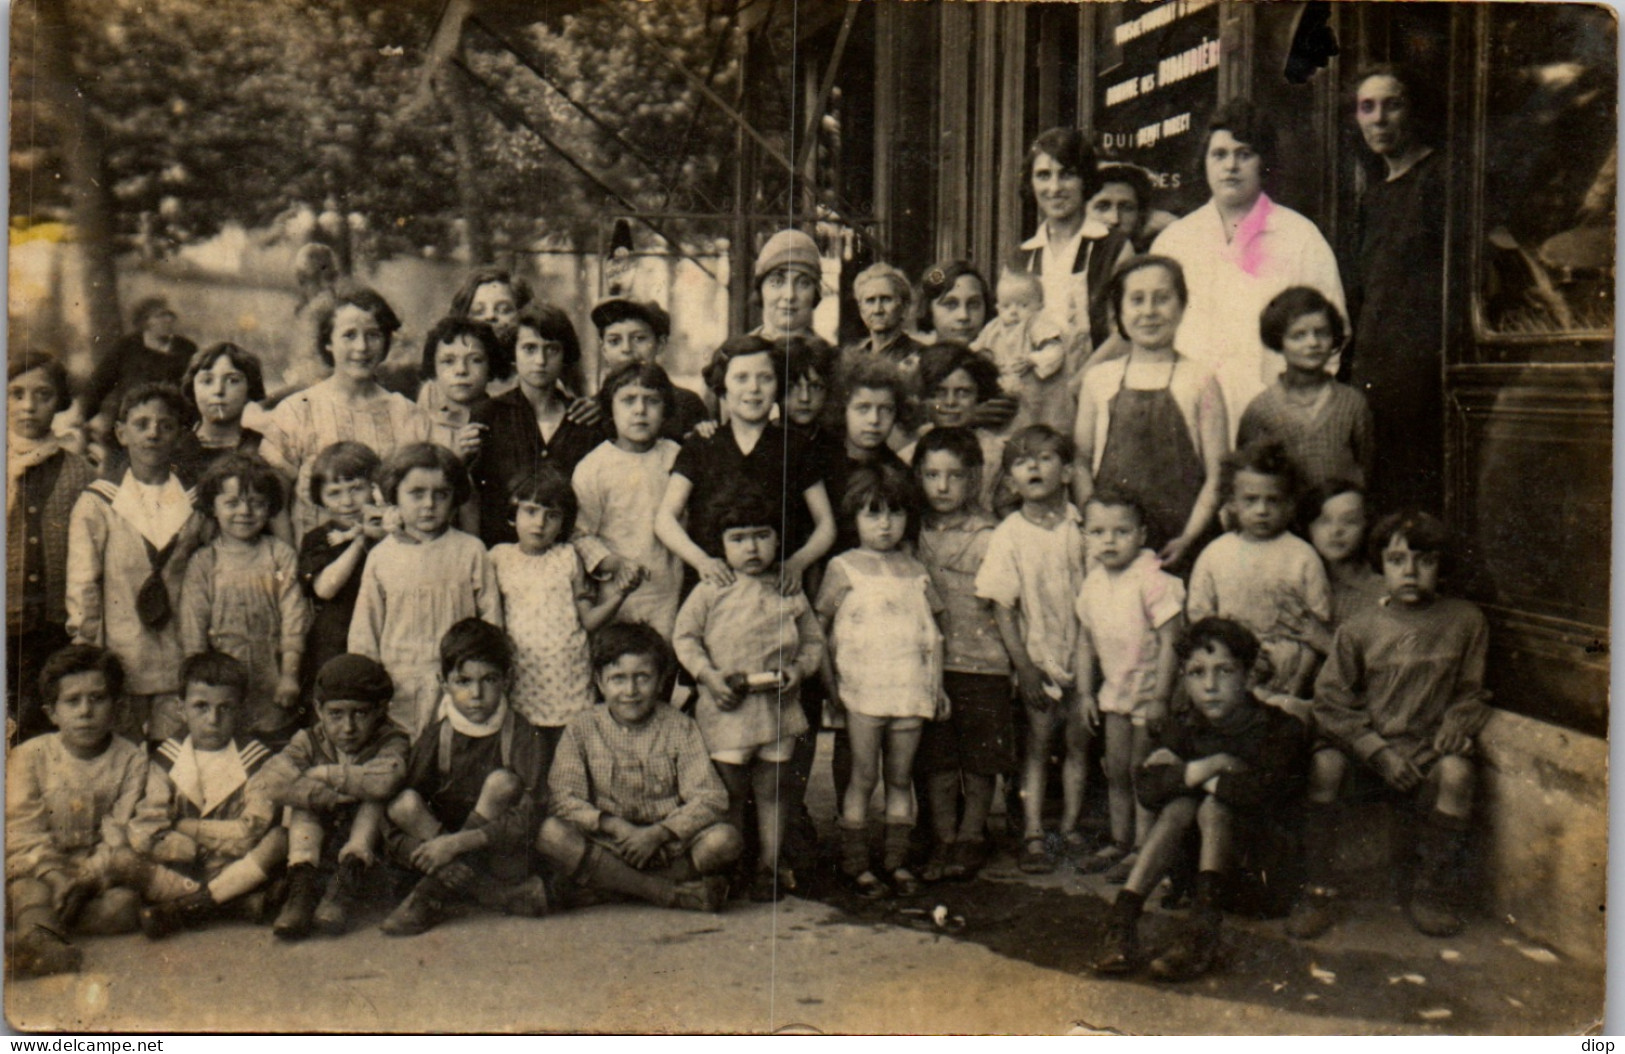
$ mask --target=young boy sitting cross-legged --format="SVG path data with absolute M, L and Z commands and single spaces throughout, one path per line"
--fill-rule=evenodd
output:
M 143 933 L 156 940 L 183 926 L 197 926 L 218 913 L 223 906 L 259 889 L 286 858 L 288 837 L 265 790 L 265 781 L 257 776 L 273 754 L 259 741 L 234 735 L 250 679 L 249 669 L 230 655 L 211 650 L 188 657 L 181 667 L 182 698 L 181 712 L 188 734 L 161 742 L 149 765 L 145 794 L 130 825 L 131 846 L 154 862 L 201 884 L 190 893 L 143 907 L 140 918 Z M 243 901 L 251 916 L 258 916 L 254 903 L 258 897 Z
M 289 848 L 288 897 L 272 928 L 281 940 L 302 940 L 315 927 L 328 936 L 346 933 L 365 870 L 374 862 L 381 838 L 385 807 L 402 786 L 410 744 L 407 734 L 387 718 L 395 683 L 376 660 L 353 654 L 342 654 L 327 661 L 317 674 L 314 693 L 318 720 L 313 727 L 299 731 L 263 771 L 272 801 L 288 808 Z M 338 861 L 331 882 L 324 881 L 319 865 L 336 855 Z
M 123 703 L 124 674 L 113 652 L 87 645 L 71 645 L 50 655 L 40 671 L 40 695 L 45 715 L 58 731 L 26 741 L 10 751 L 6 768 L 6 906 L 9 917 L 10 963 L 20 976 L 31 976 L 78 971 L 83 953 L 66 940 L 70 928 L 86 933 L 120 933 L 136 929 L 142 874 L 127 843 L 127 825 L 143 792 L 147 761 L 141 749 L 113 732 Z
M 625 894 L 663 906 L 717 912 L 726 899 L 727 873 L 744 848 L 740 831 L 725 822 L 729 795 L 712 765 L 697 723 L 666 703 L 677 664 L 670 645 L 646 623 L 617 623 L 603 627 L 593 636 L 591 662 L 601 704 L 574 716 L 564 730 L 549 777 L 550 813 L 539 833 L 538 848 L 564 879 L 563 892 L 579 886 Z
M 510 708 L 507 696 L 513 673 L 513 645 L 502 630 L 474 617 L 455 622 L 439 643 L 443 690 L 439 716 L 429 723 L 412 748 L 405 788 L 387 808 L 392 827 L 385 840 L 394 861 L 424 876 L 381 925 L 388 936 L 418 935 L 443 920 L 450 902 L 471 900 L 514 916 L 539 917 L 548 909 L 545 887 L 540 876 L 531 874 L 529 853 L 542 814 L 551 749 L 547 735 Z
M 1261 646 L 1251 632 L 1235 621 L 1210 617 L 1196 623 L 1183 633 L 1176 647 L 1188 705 L 1174 710 L 1139 773 L 1135 788 L 1142 804 L 1158 814 L 1128 879 L 1113 905 L 1108 954 L 1093 965 L 1098 974 L 1123 974 L 1139 965 L 1138 923 L 1145 899 L 1175 863 L 1193 832 L 1199 844 L 1199 860 L 1190 930 L 1176 946 L 1150 962 L 1150 973 L 1159 980 L 1188 980 L 1211 970 L 1219 944 L 1223 887 L 1247 861 L 1260 871 L 1274 864 L 1289 841 L 1285 811 L 1296 806 L 1306 780 L 1306 726 L 1285 711 L 1261 703 L 1253 693 L 1252 671 Z

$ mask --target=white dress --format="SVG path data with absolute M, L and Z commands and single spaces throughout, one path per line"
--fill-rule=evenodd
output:
M 873 718 L 933 718 L 941 679 L 941 635 L 933 615 L 935 593 L 927 569 L 912 558 L 900 553 L 882 554 L 853 549 L 832 559 L 817 606 L 822 613 L 834 606 L 830 638 L 841 701 L 849 711 Z
M 535 726 L 560 727 L 573 715 L 594 705 L 587 635 L 576 609 L 576 600 L 590 595 L 590 588 L 580 555 L 572 544 L 559 544 L 539 555 L 528 555 L 513 543 L 493 547 L 490 556 L 502 597 L 507 629 L 515 647 L 514 683 L 509 697 L 515 709 Z

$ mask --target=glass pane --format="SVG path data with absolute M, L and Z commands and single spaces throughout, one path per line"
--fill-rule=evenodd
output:
M 1486 100 L 1480 318 L 1497 336 L 1611 332 L 1613 328 L 1617 65 L 1614 22 L 1607 9 L 1595 5 L 1511 5 L 1491 11 Z

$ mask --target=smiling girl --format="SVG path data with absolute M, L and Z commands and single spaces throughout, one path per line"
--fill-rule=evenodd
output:
M 293 484 L 292 537 L 299 538 L 323 520 L 321 510 L 309 500 L 311 464 L 322 449 L 341 440 L 359 441 L 384 458 L 404 444 L 427 441 L 432 431 L 428 415 L 404 397 L 384 389 L 378 382 L 378 372 L 389 352 L 393 336 L 402 327 L 399 319 L 381 295 L 365 287 L 343 286 L 335 292 L 333 304 L 318 316 L 317 355 L 334 370 L 332 376 L 282 401 L 269 418 L 260 451 L 267 462 Z
M 1078 458 L 1074 479 L 1074 499 L 1081 507 L 1096 487 L 1110 487 L 1134 498 L 1146 511 L 1147 544 L 1157 552 L 1165 568 L 1187 567 L 1217 513 L 1219 466 L 1228 448 L 1229 431 L 1225 400 L 1212 373 L 1175 349 L 1174 342 L 1188 299 L 1183 268 L 1174 260 L 1158 256 L 1141 256 L 1121 266 L 1113 276 L 1109 294 L 1120 334 L 1131 344 L 1128 356 L 1095 364 L 1084 372 L 1074 432 Z

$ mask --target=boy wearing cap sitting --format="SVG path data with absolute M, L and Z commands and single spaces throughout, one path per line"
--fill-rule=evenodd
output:
M 363 873 L 374 862 L 388 801 L 399 791 L 405 776 L 410 744 L 407 734 L 388 720 L 387 711 L 395 686 L 385 669 L 371 658 L 345 653 L 324 663 L 315 680 L 316 724 L 295 734 L 288 746 L 262 769 L 267 794 L 275 804 L 288 807 L 288 897 L 272 929 L 280 939 L 297 940 L 308 936 L 313 926 L 329 936 L 345 933 Z M 324 846 L 330 849 L 339 837 L 346 839 L 337 852 L 337 870 L 329 883 L 319 871 Z
M 613 623 L 599 630 L 593 637 L 591 663 L 602 704 L 576 714 L 565 728 L 549 774 L 550 816 L 542 823 L 536 846 L 562 878 L 560 893 L 573 894 L 577 886 L 624 894 L 662 906 L 714 912 L 720 909 L 727 894 L 727 873 L 744 848 L 739 830 L 725 822 L 729 800 L 695 721 L 666 703 L 676 662 L 671 646 L 649 625 Z
M 670 315 L 655 302 L 615 298 L 602 302 L 593 308 L 590 316 L 599 336 L 599 383 L 629 362 L 661 365 L 671 331 Z M 711 411 L 702 397 L 681 385 L 676 385 L 676 410 L 663 421 L 660 436 L 679 442 L 700 422 L 711 419 Z

